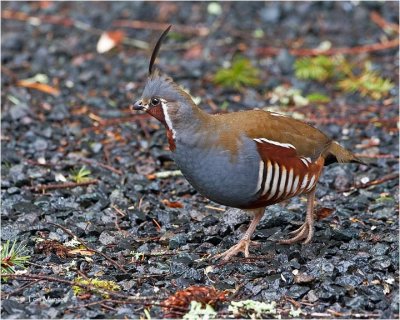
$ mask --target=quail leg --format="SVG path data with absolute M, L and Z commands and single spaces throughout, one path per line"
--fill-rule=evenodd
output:
M 315 187 L 307 196 L 307 210 L 305 223 L 299 228 L 289 233 L 294 235 L 294 237 L 287 239 L 278 241 L 278 243 L 283 244 L 290 244 L 297 243 L 303 240 L 304 245 L 305 244 L 309 243 L 312 239 L 314 232 L 314 211 L 315 191 Z
M 241 240 L 235 245 L 226 251 L 213 257 L 217 259 L 221 258 L 225 261 L 227 261 L 233 256 L 234 256 L 240 252 L 244 253 L 245 257 L 249 257 L 249 247 L 251 244 L 255 245 L 259 245 L 259 243 L 250 240 L 252 235 L 255 230 L 257 225 L 261 219 L 264 213 L 265 207 L 256 209 L 254 216 L 247 230 Z

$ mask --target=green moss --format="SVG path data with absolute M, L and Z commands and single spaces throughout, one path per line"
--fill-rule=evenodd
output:
M 105 280 L 101 280 L 97 278 L 89 279 L 85 279 L 81 277 L 77 277 L 74 281 L 76 284 L 85 285 L 90 285 L 96 288 L 90 291 L 97 294 L 101 294 L 103 298 L 109 298 L 109 295 L 102 290 L 103 289 L 110 291 L 119 291 L 121 290 L 120 286 L 113 281 Z M 83 288 L 78 286 L 73 286 L 72 288 L 75 295 L 79 295 L 87 292 L 88 291 Z

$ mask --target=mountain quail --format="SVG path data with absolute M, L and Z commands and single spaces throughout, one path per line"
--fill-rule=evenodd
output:
M 298 195 L 306 194 L 307 200 L 307 210 L 304 225 L 292 232 L 294 236 L 279 243 L 290 244 L 302 241 L 306 243 L 311 241 L 314 231 L 313 209 L 316 185 L 324 165 L 336 162 L 342 163 L 349 162 L 363 163 L 356 156 L 325 135 L 319 130 L 301 121 L 277 113 L 257 110 L 211 115 L 201 110 L 194 102 L 190 95 L 175 83 L 172 78 L 152 68 L 161 44 L 171 26 L 164 31 L 153 50 L 149 66 L 149 76 L 141 98 L 131 108 L 135 110 L 144 110 L 164 124 L 169 145 L 173 158 L 185 177 L 196 190 L 209 199 L 222 205 L 239 208 L 252 215 L 252 220 L 242 239 L 234 246 L 215 257 L 227 260 L 241 251 L 248 258 L 252 235 L 263 215 L 266 207 Z

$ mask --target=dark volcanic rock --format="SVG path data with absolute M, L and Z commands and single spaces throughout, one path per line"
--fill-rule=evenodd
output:
M 255 317 L 251 311 L 234 316 L 228 309 L 231 301 L 251 300 L 276 303 L 277 314 L 263 314 L 256 317 L 291 317 L 291 298 L 300 303 L 302 318 L 334 317 L 361 318 L 399 318 L 399 253 L 398 178 L 398 155 L 399 55 L 398 48 L 379 47 L 382 36 L 390 43 L 398 35 L 388 29 L 399 22 L 399 5 L 397 1 L 358 2 L 222 2 L 217 4 L 195 1 L 172 2 L 122 1 L 79 2 L 41 1 L 2 1 L 1 89 L 1 246 L 9 240 L 25 247 L 30 258 L 25 271 L 16 265 L 17 279 L 2 279 L 2 319 L 83 319 L 144 318 L 165 318 L 164 300 L 193 285 L 227 291 L 227 300 L 214 305 L 218 318 Z M 164 24 L 173 24 L 172 29 L 157 57 L 157 66 L 187 90 L 206 112 L 218 113 L 265 108 L 303 119 L 360 156 L 366 155 L 367 165 L 337 163 L 325 166 L 317 184 L 314 237 L 310 243 L 286 245 L 277 243 L 303 224 L 306 212 L 306 196 L 302 195 L 268 207 L 252 238 L 261 244 L 250 248 L 250 258 L 239 255 L 226 262 L 214 259 L 214 255 L 237 243 L 246 231 L 252 217 L 244 211 L 213 203 L 197 192 L 179 172 L 170 151 L 164 125 L 147 114 L 133 111 L 128 107 L 142 95 L 148 72 L 149 54 Z M 332 76 L 322 82 L 298 78 L 298 60 L 310 57 L 301 50 L 362 47 L 363 54 L 353 52 L 345 57 L 358 77 L 368 68 L 393 84 L 393 89 L 376 101 L 368 94 L 346 93 L 337 85 L 342 78 L 335 67 Z M 258 71 L 259 82 L 232 89 L 214 83 L 215 73 L 228 66 L 237 53 L 243 55 Z M 108 297 L 96 291 L 76 296 L 72 284 L 78 277 L 111 281 L 120 288 Z M 96 48 L 100 35 L 123 30 L 123 38 L 109 52 L 99 53 Z M 330 103 L 316 102 L 300 107 L 286 94 L 297 89 L 302 97 L 321 93 L 330 99 Z M 19 278 L 27 274 L 51 278 L 36 282 Z M 283 88 L 282 96 L 273 103 L 272 94 L 279 85 Z M 325 217 L 322 208 L 332 208 L 336 210 Z M 366 45 L 379 49 L 372 52 L 364 49 Z M 313 64 L 306 72 L 319 71 Z M 131 305 L 125 304 L 128 298 L 137 301 Z M 183 318 L 184 309 L 173 317 Z M 212 6 L 223 11 L 211 13 Z M 194 298 L 181 294 L 185 301 Z

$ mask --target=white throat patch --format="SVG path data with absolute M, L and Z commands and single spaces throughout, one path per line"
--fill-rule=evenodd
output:
M 171 119 L 168 113 L 168 108 L 167 101 L 163 99 L 159 99 L 161 100 L 162 109 L 164 114 L 165 121 L 169 129 L 172 133 L 172 136 L 175 140 L 176 136 L 176 132 L 173 127 Z

